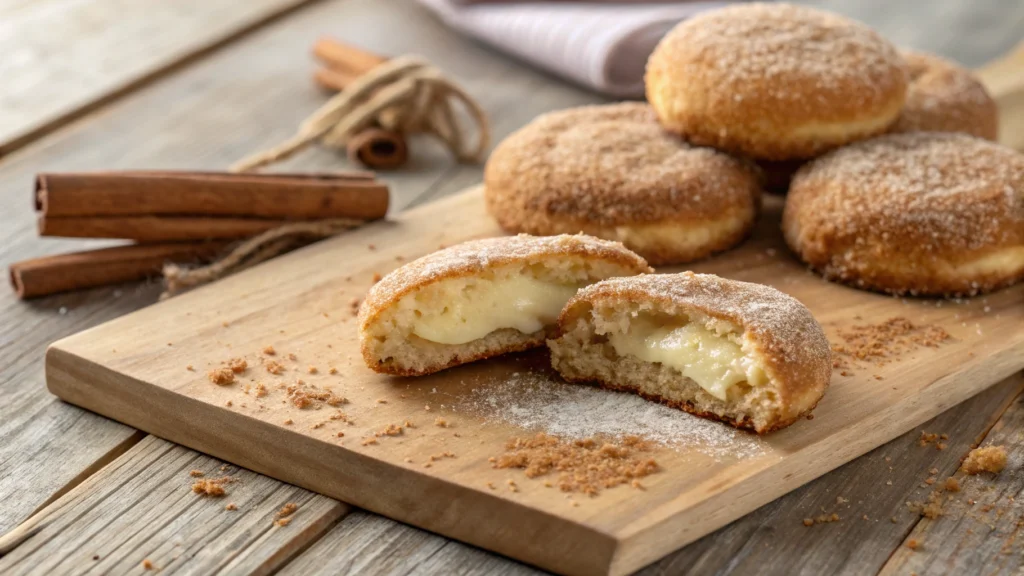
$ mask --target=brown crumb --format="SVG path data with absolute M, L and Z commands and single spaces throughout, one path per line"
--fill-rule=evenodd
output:
M 276 355 L 276 351 L 274 347 L 270 345 L 267 346 L 266 346 L 262 349 L 262 353 L 265 355 L 271 356 Z
M 98 555 L 93 555 L 92 558 L 95 561 L 100 559 L 100 556 Z
M 803 522 L 803 525 L 809 527 L 814 525 L 814 519 L 812 518 L 804 518 L 802 522 Z
M 279 527 L 284 527 L 288 525 L 289 525 L 292 520 L 292 518 L 288 517 L 290 518 L 280 518 L 274 521 L 274 524 Z
M 329 374 L 333 375 L 338 373 L 338 371 L 336 368 L 332 367 L 331 367 L 328 372 Z
M 877 366 L 883 365 L 900 356 L 917 348 L 924 347 L 936 348 L 951 337 L 943 328 L 935 325 L 916 325 L 903 317 L 893 317 L 879 324 L 867 325 L 857 325 L 837 331 L 842 343 L 833 343 L 831 346 L 839 367 L 845 367 L 847 361 L 860 362 L 869 362 Z
M 936 441 L 938 439 L 938 435 L 933 433 L 929 433 L 922 431 L 918 442 L 920 446 L 925 446 Z
M 289 418 L 290 419 L 286 419 L 283 423 L 285 425 L 291 425 L 293 424 L 293 420 Z
M 228 368 L 217 368 L 209 371 L 207 375 L 209 380 L 213 383 L 219 385 L 224 386 L 232 384 L 235 378 L 232 370 Z
M 938 469 L 933 467 L 933 468 L 928 471 L 930 475 L 937 475 L 939 471 L 938 470 Z
M 952 492 L 960 492 L 960 486 L 959 482 L 956 478 L 952 477 L 948 477 L 945 482 L 944 485 L 945 490 Z
M 911 539 L 907 540 L 906 547 L 915 551 L 922 548 L 922 542 L 916 539 Z
M 439 427 L 445 428 L 449 427 L 449 422 L 448 424 L 447 420 L 442 417 L 437 417 L 435 420 L 435 425 Z
M 372 276 L 372 282 L 375 284 L 379 282 L 382 278 L 382 274 L 375 272 Z
M 307 373 L 310 374 L 317 374 L 318 372 L 318 368 L 312 365 L 309 365 L 307 369 Z
M 965 473 L 971 475 L 975 475 L 984 472 L 989 472 L 997 474 L 1005 468 L 1007 461 L 1007 454 L 1004 446 L 990 446 L 976 448 L 972 450 L 964 461 L 961 466 Z
M 150 570 L 154 570 L 155 567 L 153 563 L 148 559 L 144 559 L 142 562 L 142 566 L 145 570 L 149 571 Z
M 936 444 L 936 449 L 940 451 L 944 450 L 947 448 L 947 444 L 941 442 Z
M 194 366 L 190 364 L 186 366 L 186 370 L 189 371 L 195 371 Z
M 337 432 L 336 436 L 340 438 L 343 437 L 344 437 L 344 433 L 340 431 L 338 432 Z
M 940 439 L 944 440 L 948 440 L 949 438 L 948 434 L 944 433 L 940 434 Z
M 335 407 L 348 402 L 346 398 L 335 394 L 329 389 L 320 389 L 315 386 L 307 386 L 303 380 L 298 380 L 295 386 L 287 386 L 286 391 L 289 399 L 293 405 L 300 409 L 312 408 L 318 409 L 325 404 L 329 406 Z
M 260 398 L 267 396 L 268 390 L 264 384 L 258 383 L 255 388 L 255 397 Z
M 283 365 L 278 362 L 274 361 L 268 361 L 264 366 L 267 371 L 271 374 L 278 375 L 282 373 L 286 369 Z
M 204 472 L 200 470 L 196 469 L 194 469 L 189 472 L 190 477 L 202 477 L 204 476 Z
M 391 424 L 376 434 L 379 436 L 397 436 L 403 434 L 403 427 L 395 424 Z
M 292 353 L 289 353 L 287 356 L 289 360 L 293 361 L 297 361 L 297 357 L 296 354 Z
M 510 468 L 522 468 L 527 478 L 536 478 L 552 472 L 559 472 L 558 485 L 563 492 L 581 492 L 595 497 L 601 490 L 631 483 L 658 471 L 657 462 L 641 454 L 651 449 L 649 445 L 637 437 L 628 436 L 613 443 L 592 438 L 572 441 L 567 441 L 542 433 L 530 438 L 514 438 L 507 443 L 505 453 L 492 461 L 492 466 L 499 469 Z
M 375 402 L 383 404 L 389 403 L 388 402 L 386 399 L 380 398 Z
M 228 368 L 234 373 L 238 374 L 244 372 L 248 367 L 247 361 L 242 358 L 231 358 L 227 363 Z
M 192 491 L 197 494 L 205 496 L 216 497 L 223 497 L 226 492 L 222 485 L 229 482 L 230 478 L 221 478 L 219 479 L 205 479 L 196 481 L 192 486 Z
M 923 482 L 927 485 L 932 485 L 935 483 L 936 479 L 935 477 L 929 477 Z
M 228 511 L 233 511 L 237 510 L 237 508 L 236 504 L 232 503 L 227 503 L 229 504 L 225 505 L 225 510 Z
M 369 438 L 364 438 L 362 441 L 362 445 L 365 446 L 370 445 L 374 445 L 378 443 L 376 437 L 367 437 Z

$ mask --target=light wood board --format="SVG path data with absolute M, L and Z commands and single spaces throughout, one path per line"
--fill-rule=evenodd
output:
M 857 367 L 849 376 L 836 375 L 814 418 L 762 439 L 737 434 L 737 449 L 749 451 L 756 443 L 758 455 L 740 458 L 711 456 L 697 447 L 663 448 L 654 454 L 664 471 L 648 478 L 645 491 L 617 487 L 574 506 L 564 495 L 512 470 L 492 470 L 486 459 L 501 454 L 505 441 L 525 431 L 450 408 L 460 398 L 503 381 L 538 358 L 520 357 L 479 363 L 420 379 L 394 379 L 374 374 L 361 364 L 349 301 L 363 295 L 374 277 L 443 244 L 500 233 L 484 212 L 479 188 L 297 252 L 209 286 L 59 341 L 48 350 L 46 366 L 49 390 L 66 400 L 141 429 L 251 469 L 424 528 L 560 572 L 576 574 L 626 573 L 646 564 L 896 436 L 1024 367 L 1024 285 L 967 301 L 907 300 L 859 291 L 825 282 L 804 269 L 784 248 L 778 229 L 779 201 L 770 198 L 756 234 L 740 248 L 693 267 L 697 270 L 771 284 L 806 302 L 832 337 L 836 328 L 899 317 L 944 327 L 955 338 L 937 349 L 923 348 L 890 365 Z M 355 424 L 327 419 L 334 409 L 300 410 L 287 403 L 279 385 L 300 379 L 328 386 L 351 400 L 342 408 Z M 261 399 L 243 393 L 239 384 L 222 388 L 209 382 L 205 371 L 233 357 L 246 357 L 253 379 L 267 383 L 271 394 Z M 276 378 L 258 366 L 261 348 L 272 344 L 288 370 Z M 361 439 L 409 419 L 417 427 L 365 446 Z M 457 455 L 425 467 L 427 456 L 447 450 Z M 439 414 L 453 425 L 449 429 L 432 425 Z M 508 478 L 519 483 L 518 493 L 505 489 Z

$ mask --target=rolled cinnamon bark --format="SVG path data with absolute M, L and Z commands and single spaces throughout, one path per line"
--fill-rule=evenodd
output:
M 408 160 L 408 151 L 406 140 L 397 132 L 381 129 L 369 129 L 355 135 L 347 144 L 347 154 L 352 162 L 358 162 L 367 167 L 380 170 L 393 169 L 402 165 Z
M 314 56 L 331 68 L 358 76 L 387 60 L 383 57 L 331 38 L 324 37 L 319 39 L 314 46 L 313 51 Z
M 32 298 L 67 291 L 94 287 L 142 279 L 159 274 L 165 262 L 201 261 L 211 258 L 225 248 L 227 242 L 194 242 L 190 243 L 178 243 L 123 246 L 43 257 L 14 263 L 10 267 L 10 281 L 19 298 Z
M 35 191 L 35 205 L 46 217 L 143 215 L 222 216 L 294 219 L 352 218 L 367 220 L 382 218 L 386 213 L 389 199 L 387 186 L 372 179 L 372 175 L 311 175 L 307 176 L 194 172 L 125 171 L 120 172 L 38 174 Z
M 38 232 L 40 236 L 63 237 L 126 239 L 144 243 L 172 241 L 246 238 L 282 225 L 289 221 L 280 219 L 155 216 L 52 217 L 43 215 L 38 218 Z

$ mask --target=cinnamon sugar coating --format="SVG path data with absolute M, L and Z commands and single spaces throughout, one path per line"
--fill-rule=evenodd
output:
M 760 203 L 759 173 L 750 165 L 713 149 L 693 147 L 662 129 L 649 106 L 641 102 L 575 108 L 542 115 L 503 141 L 489 158 L 485 173 L 487 209 L 506 231 L 544 235 L 581 232 L 621 242 L 656 265 L 691 261 L 728 248 L 743 239 L 750 230 Z
M 907 67 L 910 83 L 903 112 L 891 131 L 900 133 L 916 131 L 939 132 L 961 132 L 994 141 L 998 139 L 998 112 L 996 104 L 978 78 L 970 71 L 948 60 L 926 53 L 904 51 L 902 55 Z
M 808 264 L 828 278 L 870 290 L 927 295 L 972 295 L 1009 285 L 1024 277 L 1024 156 L 1014 150 L 964 134 L 918 132 L 883 136 L 846 147 L 816 160 L 802 168 L 793 179 L 783 217 L 783 232 L 790 247 Z
M 883 132 L 898 118 L 905 98 L 907 78 L 897 49 L 869 27 L 844 17 L 811 8 L 780 3 L 746 3 L 704 13 L 683 22 L 665 36 L 647 62 L 646 94 L 664 126 L 693 142 L 765 160 L 809 158 L 840 145 Z

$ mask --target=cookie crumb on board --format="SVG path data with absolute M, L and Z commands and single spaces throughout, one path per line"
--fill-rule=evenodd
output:
M 228 368 L 234 373 L 238 374 L 244 372 L 248 367 L 247 361 L 242 358 L 231 358 L 227 363 Z
M 1007 461 L 1007 455 L 1004 446 L 989 446 L 976 448 L 972 450 L 962 464 L 961 467 L 966 474 L 973 475 L 979 474 L 983 472 L 999 473 L 1005 468 Z
M 194 469 L 189 472 L 190 477 L 200 477 L 204 476 L 204 472 L 200 470 L 196 469 Z
M 148 571 L 150 570 L 154 570 L 155 568 L 154 564 L 149 559 L 145 559 L 142 561 L 142 565 L 143 569 Z
M 229 504 L 225 505 L 225 510 L 228 511 L 233 511 L 237 510 L 237 508 L 236 504 L 232 503 L 227 503 Z
M 229 368 L 215 368 L 208 371 L 207 376 L 212 383 L 223 386 L 229 385 L 233 383 L 235 379 L 234 372 Z
M 527 478 L 536 478 L 554 472 L 560 473 L 557 479 L 558 487 L 564 492 L 580 492 L 593 496 L 599 495 L 600 490 L 631 483 L 658 471 L 659 467 L 655 461 L 643 454 L 652 448 L 648 443 L 635 436 L 628 436 L 618 440 L 590 438 L 568 441 L 541 432 L 530 438 L 513 438 L 506 445 L 506 452 L 499 457 L 488 459 L 496 469 L 522 468 Z

